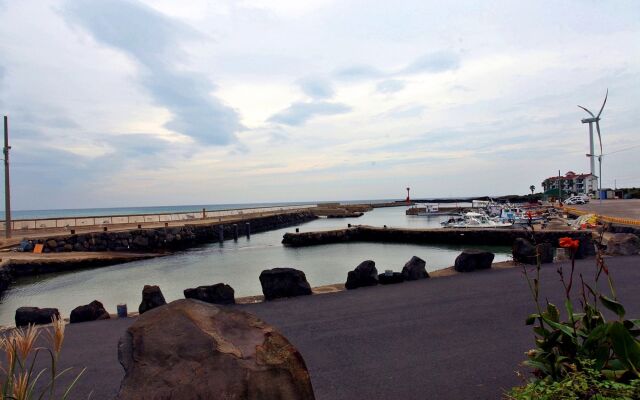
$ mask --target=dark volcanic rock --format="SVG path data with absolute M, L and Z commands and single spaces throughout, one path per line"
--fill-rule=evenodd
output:
M 405 278 L 403 274 L 399 272 L 394 272 L 390 275 L 386 275 L 386 273 L 380 274 L 378 276 L 379 283 L 383 285 L 401 283 L 405 281 Z
M 314 396 L 309 375 L 302 356 L 290 342 L 272 327 L 250 314 L 230 308 L 217 306 L 189 299 L 178 300 L 140 316 L 127 330 L 118 345 L 118 357 L 126 372 L 117 399 L 122 400 L 170 399 L 177 400 L 197 399 L 280 400 L 313 400 Z
M 304 272 L 293 268 L 276 268 L 262 271 L 259 277 L 261 284 L 265 300 L 271 300 L 284 297 L 292 297 L 312 294 L 311 288 L 306 279 Z
M 616 233 L 608 240 L 607 245 L 606 253 L 610 255 L 634 255 L 640 253 L 640 238 L 634 234 L 630 233 Z
M 538 257 L 536 253 L 539 253 L 541 264 L 551 263 L 553 262 L 554 250 L 552 245 L 548 243 L 542 243 L 535 246 L 529 241 L 523 238 L 515 238 L 512 248 L 512 254 L 515 261 L 522 263 L 536 265 Z
M 229 285 L 221 283 L 209 286 L 201 286 L 194 288 L 185 289 L 184 294 L 185 298 L 191 298 L 214 304 L 235 304 L 234 289 Z
M 354 289 L 359 287 L 372 286 L 376 286 L 379 282 L 378 273 L 375 266 L 375 262 L 371 260 L 366 260 L 359 264 L 353 271 L 349 271 L 348 274 L 347 280 L 345 284 L 346 289 Z
M 18 327 L 27 325 L 32 324 L 38 325 L 51 323 L 54 317 L 59 317 L 59 313 L 58 309 L 54 308 L 23 307 L 21 307 L 16 310 L 15 317 L 15 322 Z
M 469 250 L 465 250 L 456 258 L 454 267 L 457 272 L 471 272 L 477 270 L 491 268 L 491 265 L 494 258 L 494 254 L 490 252 L 470 249 Z
M 98 320 L 110 319 L 110 315 L 105 309 L 102 303 L 96 300 L 95 300 L 89 304 L 77 307 L 71 312 L 70 317 L 70 323 L 75 323 Z
M 142 314 L 147 311 L 152 309 L 166 304 L 166 301 L 159 287 L 154 285 L 145 285 L 142 292 L 142 299 L 141 303 L 139 307 L 139 313 Z
M 402 270 L 402 274 L 405 280 L 417 280 L 421 279 L 430 278 L 426 270 L 426 262 L 422 259 L 418 257 L 414 256 L 404 265 Z

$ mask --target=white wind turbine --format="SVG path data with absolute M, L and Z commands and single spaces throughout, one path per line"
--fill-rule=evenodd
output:
M 599 112 L 596 116 L 585 107 L 579 105 L 577 106 L 586 111 L 592 118 L 581 119 L 581 123 L 589 123 L 590 145 L 590 153 L 586 155 L 590 158 L 590 173 L 595 176 L 595 157 L 597 157 L 599 162 L 599 169 L 598 180 L 599 188 L 598 197 L 601 198 L 602 180 L 602 162 L 603 152 L 602 147 L 601 134 L 599 125 L 600 117 L 606 103 L 608 96 L 608 89 L 607 89 L 604 101 Z M 593 135 L 593 124 L 595 123 L 599 141 L 600 151 L 600 156 L 595 155 Z

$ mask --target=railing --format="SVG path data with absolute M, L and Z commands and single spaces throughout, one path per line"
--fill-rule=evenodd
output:
M 584 210 L 581 210 L 571 207 L 564 206 L 561 210 L 577 215 L 594 214 L 599 221 L 613 223 L 617 223 L 621 224 L 628 225 L 640 226 L 640 220 L 630 218 L 626 218 L 607 216 Z
M 290 206 L 237 209 L 208 211 L 204 210 L 190 212 L 124 215 L 102 216 L 72 217 L 15 220 L 11 221 L 12 231 L 46 229 L 67 228 L 90 227 L 123 224 L 131 224 L 175 222 L 183 222 L 236 216 L 240 216 L 248 214 L 282 212 L 301 210 L 317 207 L 317 205 L 305 205 L 303 206 Z M 5 230 L 5 221 L 0 221 L 0 231 Z

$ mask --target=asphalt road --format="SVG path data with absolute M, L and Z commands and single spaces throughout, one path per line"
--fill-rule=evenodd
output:
M 615 200 L 596 200 L 592 199 L 590 202 L 584 205 L 573 205 L 572 207 L 585 211 L 596 213 L 602 215 L 614 217 L 625 218 L 640 220 L 640 199 L 629 199 L 623 200 L 619 199 Z
M 235 307 L 255 314 L 280 329 L 301 352 L 309 369 L 316 396 L 318 400 L 359 399 L 499 399 L 504 389 L 520 383 L 514 372 L 525 357 L 523 353 L 534 346 L 531 328 L 524 325 L 525 317 L 535 309 L 520 268 L 469 273 L 462 275 L 300 298 Z M 85 398 L 93 390 L 92 400 L 113 398 L 124 372 L 117 361 L 117 341 L 132 319 L 85 323 L 68 326 L 61 362 L 63 367 L 88 368 L 71 398 Z M 629 315 L 637 317 L 640 313 L 640 256 L 610 258 L 608 263 L 616 282 L 619 297 L 625 305 Z M 545 265 L 541 277 L 544 297 L 557 304 L 562 304 L 562 292 L 556 269 L 561 264 L 567 270 L 569 263 Z M 577 262 L 576 277 L 583 272 L 586 281 L 592 276 L 595 268 L 593 259 Z

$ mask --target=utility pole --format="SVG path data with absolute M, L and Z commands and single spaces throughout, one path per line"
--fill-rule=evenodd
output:
M 561 183 L 561 173 L 559 169 L 558 174 L 558 195 L 559 203 L 562 204 Z
M 11 217 L 10 194 L 10 184 L 9 161 L 9 152 L 10 148 L 8 138 L 8 117 L 4 115 L 4 146 L 3 151 L 4 155 L 5 187 L 5 238 L 11 238 Z

